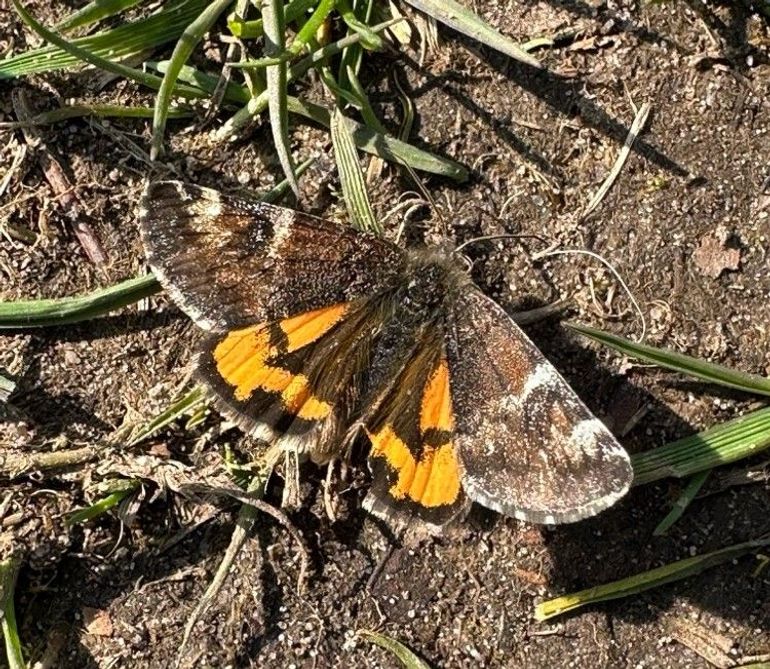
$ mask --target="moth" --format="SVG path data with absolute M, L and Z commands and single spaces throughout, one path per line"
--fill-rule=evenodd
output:
M 436 530 L 466 512 L 471 502 L 535 524 L 579 521 L 607 509 L 627 492 L 633 476 L 628 454 L 504 310 L 478 289 L 455 254 L 429 248 L 407 250 L 353 228 L 287 209 L 173 181 L 150 183 L 143 197 L 139 222 L 149 264 L 174 301 L 206 333 L 195 361 L 197 378 L 208 388 L 214 405 L 260 444 L 269 444 L 321 464 L 338 456 L 350 436 L 361 432 L 370 442 L 369 462 L 373 480 L 364 508 L 399 525 L 416 518 Z

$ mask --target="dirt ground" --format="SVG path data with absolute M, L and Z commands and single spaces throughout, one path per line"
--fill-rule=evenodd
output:
M 566 299 L 568 318 L 632 337 L 641 325 L 612 275 L 596 261 L 577 256 L 532 257 L 548 247 L 590 249 L 610 261 L 624 277 L 648 319 L 647 341 L 755 373 L 770 374 L 770 72 L 768 24 L 735 3 L 529 0 L 472 3 L 494 26 L 520 40 L 557 34 L 556 46 L 536 52 L 548 69 L 539 73 L 441 28 L 441 43 L 420 62 L 419 50 L 371 57 L 362 75 L 380 112 L 394 132 L 402 113 L 388 73 L 397 71 L 417 105 L 413 142 L 468 165 L 472 177 L 465 185 L 425 176 L 444 223 L 424 207 L 406 221 L 408 243 L 460 242 L 483 234 L 519 233 L 520 241 L 473 244 L 467 249 L 478 284 L 512 312 Z M 665 537 L 651 534 L 683 487 L 675 480 L 634 489 L 618 506 L 590 521 L 550 529 L 532 526 L 476 508 L 454 535 L 412 547 L 402 545 L 360 508 L 369 481 L 360 459 L 336 486 L 337 521 L 329 520 L 323 505 L 324 470 L 303 469 L 303 507 L 290 514 L 311 552 L 311 575 L 298 595 L 299 552 L 283 527 L 264 516 L 214 607 L 195 628 L 184 665 L 206 667 L 397 667 L 397 660 L 355 634 L 372 628 L 403 641 L 435 667 L 707 667 L 709 662 L 676 638 L 702 633 L 722 648 L 721 666 L 770 651 L 770 572 L 749 556 L 685 581 L 542 624 L 533 621 L 533 606 L 544 599 L 766 534 L 770 529 L 768 482 L 723 488 L 718 476 Z M 232 534 L 236 506 L 199 504 L 147 485 L 134 520 L 124 525 L 112 514 L 68 532 L 61 514 L 99 496 L 89 486 L 107 471 L 120 470 L 114 451 L 106 460 L 56 476 L 32 475 L 3 483 L 3 530 L 27 549 L 15 603 L 28 658 L 49 654 L 60 667 L 171 667 L 186 621 L 211 579 Z M 6 453 L 97 445 L 163 409 L 184 386 L 197 332 L 175 306 L 161 295 L 95 322 L 1 336 L 0 372 L 19 384 L 2 414 L 0 446 Z M 50 151 L 59 157 L 83 206 L 78 221 L 91 224 L 109 260 L 99 269 L 85 257 L 64 207 L 42 174 L 39 148 L 28 147 L 20 131 L 0 131 L 0 181 L 9 174 L 0 202 L 0 299 L 55 297 L 88 292 L 145 271 L 135 218 L 151 131 L 149 122 L 72 120 L 41 131 Z M 751 398 L 689 381 L 628 360 L 576 338 L 550 318 L 527 328 L 534 340 L 632 453 L 648 449 L 761 406 Z M 212 144 L 211 131 L 231 113 L 224 109 L 212 126 L 186 120 L 170 122 L 166 163 L 184 180 L 231 190 L 262 191 L 281 178 L 265 124 L 225 147 Z M 124 462 L 176 462 L 195 470 L 218 464 L 226 446 L 248 454 L 249 442 L 213 414 L 197 429 L 170 428 L 126 454 Z M 23 87 L 37 110 L 52 109 L 70 98 L 151 105 L 152 96 L 123 81 L 104 83 L 93 72 L 59 73 L 0 83 L 1 120 L 12 120 L 11 91 Z M 292 133 L 296 157 L 319 156 L 303 182 L 307 208 L 328 216 L 343 217 L 327 132 L 297 122 Z M 594 213 L 583 220 L 580 214 L 611 168 L 625 140 L 637 105 L 652 104 L 651 118 L 612 189 Z M 389 167 L 369 185 L 376 210 L 384 216 L 411 185 Z M 12 12 L 0 11 L 0 53 L 16 53 L 35 42 Z M 49 25 L 69 11 L 69 2 L 29 4 Z M 386 220 L 390 236 L 403 224 L 404 209 Z M 213 37 L 204 55 L 221 60 L 223 46 Z M 274 485 L 267 500 L 280 503 L 280 485 Z M 320 88 L 302 89 L 301 93 L 317 100 Z

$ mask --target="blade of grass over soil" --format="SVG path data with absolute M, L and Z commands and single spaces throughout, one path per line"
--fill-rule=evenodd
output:
M 331 118 L 331 136 L 344 199 L 351 219 L 351 224 L 360 230 L 374 233 L 382 237 L 383 229 L 372 209 L 366 189 L 364 177 L 360 164 L 352 135 L 344 117 L 339 109 L 335 109 Z
M 16 581 L 21 564 L 19 558 L 12 556 L 0 561 L 0 608 L 2 615 L 0 622 L 2 629 L 5 643 L 6 657 L 9 669 L 26 669 L 27 665 L 24 659 L 16 621 L 14 601 Z
M 0 122 L 0 130 L 29 126 L 49 125 L 74 118 L 93 116 L 102 118 L 106 117 L 137 118 L 152 118 L 154 114 L 154 109 L 149 107 L 138 107 L 104 104 L 74 104 L 39 113 L 26 122 Z M 190 109 L 169 109 L 169 118 L 178 118 L 189 117 L 194 114 Z
M 229 545 L 222 559 L 212 580 L 191 614 L 186 623 L 184 632 L 177 659 L 178 663 L 183 657 L 191 633 L 197 622 L 205 613 L 215 600 L 231 571 L 237 557 L 249 536 L 255 524 L 258 514 L 258 509 L 254 506 L 247 504 L 243 504 L 240 509 Z M 281 452 L 274 447 L 264 454 L 263 468 L 252 477 L 247 488 L 247 492 L 256 498 L 261 498 L 264 494 L 269 479 L 275 466 L 282 456 Z
M 617 335 L 610 334 L 588 326 L 570 323 L 566 326 L 572 330 L 630 356 L 649 362 L 668 369 L 690 375 L 710 382 L 751 393 L 770 396 L 770 379 L 763 377 L 734 370 L 717 364 L 702 360 L 680 353 L 633 342 Z
M 233 0 L 214 0 L 183 31 L 168 62 L 167 69 L 156 97 L 150 155 L 151 159 L 155 159 L 160 155 L 167 118 L 173 92 L 179 72 L 199 42 L 209 30 L 220 15 L 225 10 L 232 4 Z
M 266 67 L 268 110 L 274 146 L 285 176 L 290 184 L 295 197 L 299 198 L 299 188 L 296 180 L 294 164 L 291 155 L 288 122 L 287 93 L 288 77 L 287 62 L 280 60 L 275 64 Z M 261 9 L 265 39 L 264 52 L 266 58 L 275 58 L 285 51 L 285 22 L 283 0 L 262 0 Z
M 492 48 L 505 54 L 514 59 L 538 69 L 542 68 L 540 62 L 520 47 L 517 43 L 501 34 L 477 15 L 454 0 L 405 0 L 409 4 L 440 22 L 461 33 Z
M 244 40 L 255 39 L 261 37 L 264 33 L 262 19 L 249 20 L 245 20 L 234 14 L 230 14 L 227 19 L 228 28 L 234 36 Z M 293 0 L 284 6 L 284 14 L 286 22 L 290 23 L 299 19 L 319 1 L 317 0 Z
M 126 480 L 119 483 L 120 488 L 109 494 L 87 507 L 73 512 L 67 516 L 66 521 L 69 526 L 85 523 L 97 517 L 102 515 L 122 502 L 125 498 L 140 487 L 141 483 L 135 480 Z
M 57 31 L 64 32 L 91 24 L 119 13 L 146 0 L 94 0 L 68 16 L 56 26 Z
M 770 535 L 758 539 L 742 543 L 698 556 L 688 558 L 603 585 L 572 593 L 541 603 L 535 607 L 535 619 L 540 622 L 590 604 L 629 596 L 692 576 L 712 567 L 725 563 L 770 545 Z
M 634 485 L 646 484 L 668 477 L 688 477 L 708 469 L 755 455 L 770 447 L 770 406 L 716 426 L 705 431 L 632 456 L 632 463 L 634 470 Z
M 12 0 L 15 8 L 23 22 L 44 39 L 57 47 L 71 56 L 74 62 L 82 61 L 106 71 L 155 89 L 159 88 L 162 82 L 162 78 L 109 60 L 85 48 L 76 45 L 74 40 L 70 42 L 44 26 L 26 10 L 19 0 Z M 188 86 L 176 86 L 174 93 L 180 96 L 195 98 L 204 97 L 199 89 Z M 10 77 L 4 75 L 4 68 L 6 61 L 0 61 L 0 80 Z M 174 37 L 178 36 L 177 32 Z
M 431 669 L 429 665 L 420 658 L 404 644 L 397 640 L 382 634 L 368 630 L 358 630 L 357 634 L 367 639 L 391 653 L 394 657 L 398 659 L 406 669 Z
M 204 401 L 204 392 L 202 387 L 196 386 L 181 398 L 172 404 L 145 425 L 132 436 L 127 445 L 130 447 L 135 445 L 176 420 L 183 415 L 191 413 Z
M 80 49 L 103 59 L 119 60 L 157 47 L 178 38 L 186 26 L 197 17 L 208 4 L 208 0 L 188 0 L 170 5 L 157 13 L 135 22 L 88 36 L 67 41 L 45 28 L 45 35 L 29 21 L 30 14 L 17 0 L 12 3 L 25 23 L 53 46 L 28 51 L 4 60 L 0 60 L 0 80 L 37 73 L 48 72 L 75 66 L 86 60 L 74 51 Z M 51 34 L 59 39 L 51 39 Z
M 83 296 L 55 299 L 29 300 L 0 303 L 0 329 L 18 329 L 68 324 L 90 319 L 129 305 L 160 291 L 160 286 L 154 276 L 150 274 L 144 276 L 128 280 L 107 288 Z
M 694 475 L 688 483 L 684 490 L 674 504 L 669 512 L 656 527 L 653 532 L 653 536 L 663 536 L 670 528 L 684 513 L 687 508 L 697 495 L 710 475 L 712 470 L 708 469 Z

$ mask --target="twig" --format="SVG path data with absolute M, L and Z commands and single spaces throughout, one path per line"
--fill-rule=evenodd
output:
M 31 125 L 26 125 L 21 128 L 27 144 L 36 150 L 43 171 L 54 192 L 59 198 L 63 210 L 70 222 L 72 229 L 89 259 L 94 265 L 101 266 L 106 263 L 107 258 L 102 246 L 90 224 L 85 219 L 85 214 L 60 163 L 53 155 L 45 143 L 39 130 Z M 31 120 L 34 116 L 24 91 L 16 89 L 12 93 L 14 110 L 18 120 L 25 123 Z

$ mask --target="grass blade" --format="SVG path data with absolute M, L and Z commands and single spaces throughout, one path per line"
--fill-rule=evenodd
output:
M 656 527 L 653 532 L 653 536 L 663 536 L 670 528 L 684 513 L 686 509 L 696 496 L 708 478 L 712 470 L 708 469 L 693 476 L 684 490 L 674 504 L 670 511 Z
M 379 633 L 367 630 L 359 630 L 358 634 L 368 639 L 389 652 L 401 662 L 405 669 L 430 669 L 430 665 L 420 658 L 404 644 L 397 640 Z
M 65 298 L 22 301 L 0 303 L 0 329 L 17 329 L 68 324 L 90 319 L 115 310 L 138 301 L 160 291 L 160 286 L 154 276 L 151 274 L 128 280 L 107 288 L 82 296 Z
M 626 597 L 698 574 L 707 569 L 730 561 L 764 547 L 770 545 L 770 535 L 759 539 L 738 544 L 709 553 L 685 559 L 606 584 L 566 595 L 541 603 L 535 608 L 535 620 L 543 621 L 568 612 L 589 604 Z
M 139 443 L 159 430 L 173 422 L 183 415 L 194 412 L 204 401 L 204 392 L 202 387 L 197 386 L 181 398 L 169 406 L 135 433 L 128 442 L 127 446 L 131 447 Z
M 206 6 L 208 0 L 190 0 L 171 4 L 168 8 L 141 20 L 88 36 L 67 41 L 56 33 L 45 28 L 41 31 L 36 25 L 42 27 L 17 0 L 12 3 L 25 23 L 53 46 L 32 50 L 4 60 L 0 60 L 0 80 L 36 73 L 47 72 L 78 65 L 84 61 L 106 70 L 100 63 L 94 62 L 95 57 L 110 63 L 107 57 L 116 61 L 158 46 L 178 38 L 183 30 Z M 83 53 L 90 55 L 92 59 L 84 57 Z M 116 72 L 122 76 L 127 76 L 121 72 Z
M 515 42 L 501 34 L 477 15 L 453 0 L 406 0 L 407 3 L 453 29 L 496 50 L 501 52 L 516 60 L 536 68 L 542 68 L 540 62 L 524 50 Z
M 70 526 L 78 524 L 82 524 L 102 515 L 122 502 L 125 498 L 136 490 L 141 485 L 139 481 L 133 480 L 125 480 L 120 482 L 120 488 L 109 494 L 87 507 L 74 511 L 67 516 L 66 524 Z
M 752 456 L 770 447 L 770 406 L 716 426 L 705 431 L 645 452 L 632 455 L 632 463 L 634 471 L 634 485 L 641 485 L 669 477 L 681 478 L 690 476 L 711 468 Z
M 151 159 L 156 159 L 161 153 L 164 133 L 173 91 L 180 71 L 196 46 L 211 27 L 223 11 L 231 4 L 233 0 L 214 0 L 194 21 L 187 26 L 180 37 L 168 62 L 167 69 L 156 97 L 150 155 Z
M 591 327 L 569 323 L 567 327 L 572 330 L 630 356 L 710 382 L 751 393 L 770 396 L 770 379 L 763 377 L 738 371 L 713 363 L 675 352 L 633 342 L 622 337 L 604 332 Z
M 228 28 L 233 35 L 241 39 L 255 39 L 261 37 L 264 33 L 262 19 L 250 20 L 246 20 L 234 14 L 228 15 Z M 310 8 L 314 6 L 317 0 L 294 0 L 284 6 L 284 14 L 286 23 L 290 23 L 302 17 Z
M 77 45 L 78 40 L 68 41 L 44 26 L 27 11 L 19 0 L 12 0 L 15 8 L 24 23 L 44 39 L 68 54 L 69 58 L 66 62 L 71 65 L 81 61 L 155 89 L 159 88 L 162 82 L 160 77 L 111 61 L 88 49 Z M 201 91 L 190 86 L 177 86 L 175 94 L 193 98 L 202 97 Z M 13 74 L 9 75 L 7 65 L 9 61 L 0 61 L 0 80 L 19 75 Z M 67 65 L 59 65 L 58 67 L 34 69 L 21 73 L 26 74 L 60 68 Z M 106 51 L 113 52 L 114 48 Z
M 352 135 L 343 115 L 338 109 L 334 109 L 331 119 L 331 137 L 340 178 L 344 200 L 351 218 L 351 224 L 360 230 L 374 233 L 382 237 L 383 228 L 375 216 L 370 204 L 363 175 Z
M 56 30 L 60 32 L 65 32 L 73 29 L 91 24 L 113 15 L 119 13 L 144 1 L 145 0 L 93 0 L 66 18 L 56 26 Z
M 295 197 L 299 198 L 299 189 L 296 179 L 295 170 L 291 154 L 288 126 L 287 92 L 288 78 L 287 63 L 283 60 L 266 68 L 268 109 L 274 144 L 283 171 L 290 184 Z M 261 8 L 265 38 L 264 54 L 268 58 L 276 58 L 285 51 L 285 20 L 283 3 L 279 0 L 262 0 Z
M 22 127 L 48 125 L 75 118 L 94 116 L 101 118 L 109 117 L 134 118 L 152 118 L 155 109 L 148 107 L 138 107 L 104 104 L 73 104 L 37 114 L 28 121 L 22 122 L 0 122 L 0 129 L 10 129 Z M 169 117 L 176 118 L 188 117 L 194 115 L 190 109 L 169 109 Z
M 459 182 L 465 182 L 468 177 L 467 169 L 459 163 L 427 152 L 388 135 L 381 134 L 351 119 L 345 119 L 356 145 L 360 149 L 389 161 L 409 166 L 415 169 L 447 177 Z M 304 116 L 328 128 L 331 123 L 331 113 L 325 108 L 289 95 L 288 102 L 290 111 Z
M 16 581 L 21 564 L 20 560 L 15 555 L 0 561 L 0 608 L 2 615 L 0 622 L 2 629 L 5 643 L 6 657 L 9 669 L 26 669 L 27 665 L 24 659 L 16 622 L 14 599 Z

